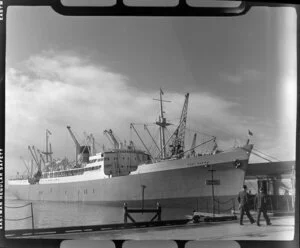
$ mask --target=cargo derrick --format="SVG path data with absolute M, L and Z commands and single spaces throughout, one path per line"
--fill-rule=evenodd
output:
M 31 174 L 28 166 L 23 157 L 21 156 L 20 158 L 23 162 L 28 172 L 28 177 L 30 177 L 30 173 Z
M 171 148 L 171 157 L 182 158 L 184 155 L 185 143 L 184 145 L 185 137 L 185 133 L 187 117 L 188 102 L 189 98 L 189 94 L 188 92 L 185 96 L 185 100 L 181 115 L 180 121 L 178 126 L 173 135 L 173 139 L 172 137 L 170 148 Z
M 90 134 L 90 137 L 89 135 L 92 145 L 92 154 L 95 155 L 96 154 L 95 139 L 93 135 L 94 134 Z
M 109 140 L 113 146 L 113 149 L 109 149 L 104 152 L 104 164 L 103 162 L 104 170 L 104 174 L 110 177 L 114 177 L 123 176 L 129 175 L 132 171 L 135 171 L 140 164 L 150 161 L 150 155 L 142 151 L 135 148 L 133 141 L 129 141 L 129 146 L 126 145 L 126 141 L 124 141 L 124 147 L 123 145 L 116 136 L 111 129 L 110 129 L 103 132 Z M 135 130 L 133 124 L 131 124 L 131 128 Z
M 32 176 L 34 177 L 28 178 L 28 182 L 31 184 L 35 184 L 38 183 L 42 175 L 41 166 L 41 162 L 39 161 L 35 151 L 35 149 L 33 145 L 32 149 L 29 145 L 28 148 L 34 160 L 35 161 L 38 168 L 38 171 Z

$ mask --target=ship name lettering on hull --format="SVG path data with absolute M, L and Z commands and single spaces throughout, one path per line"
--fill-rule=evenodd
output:
M 189 163 L 186 165 L 190 166 L 197 165 L 197 166 L 201 165 L 205 165 L 203 166 L 208 165 L 208 161 L 201 161 L 203 162 Z

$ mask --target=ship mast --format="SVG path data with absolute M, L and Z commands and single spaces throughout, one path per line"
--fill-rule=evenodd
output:
M 48 157 L 50 154 L 48 149 L 49 145 L 49 135 L 53 135 L 52 134 L 47 128 L 46 130 L 46 152 L 42 152 L 46 155 L 46 163 L 49 162 Z
M 164 94 L 161 88 L 160 90 L 160 99 L 152 99 L 155 100 L 160 101 L 160 112 L 159 121 L 154 124 L 158 125 L 160 128 L 160 145 L 162 154 L 162 158 L 165 159 L 166 157 L 166 153 L 165 136 L 165 130 L 168 125 L 170 125 L 171 124 L 166 122 L 166 118 L 164 116 L 163 106 L 163 102 L 171 102 L 162 99 L 162 95 Z

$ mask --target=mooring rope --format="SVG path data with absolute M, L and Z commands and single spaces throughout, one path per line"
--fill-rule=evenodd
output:
M 220 202 L 218 199 L 214 199 L 214 201 L 219 203 L 222 204 L 227 204 L 228 202 L 232 202 L 232 200 L 236 199 L 234 198 L 230 198 L 230 199 L 224 202 Z
M 20 208 L 25 207 L 29 205 L 31 205 L 31 203 L 26 204 L 21 206 L 4 206 L 7 208 Z
M 7 221 L 18 221 L 27 219 L 32 218 L 32 216 L 28 216 L 28 217 L 16 219 L 4 219 Z

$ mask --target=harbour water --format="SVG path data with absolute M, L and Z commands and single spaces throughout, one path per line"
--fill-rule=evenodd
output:
M 70 202 L 59 202 L 37 201 L 32 202 L 33 210 L 34 228 L 62 227 L 71 226 L 92 225 L 96 225 L 118 223 L 123 223 L 124 219 L 123 205 L 120 202 L 120 206 L 107 206 L 96 204 L 77 202 L 74 203 Z M 13 195 L 6 191 L 5 212 L 5 226 L 6 230 L 23 229 L 32 229 L 32 218 L 17 221 L 14 219 L 20 219 L 31 216 L 31 204 L 21 208 L 12 208 L 26 205 L 31 202 L 16 199 Z M 162 208 L 162 220 L 175 219 L 181 219 L 185 218 L 185 215 L 191 215 L 193 210 L 191 207 L 181 207 L 170 208 L 172 207 Z M 133 214 L 132 215 L 136 221 L 149 221 L 154 215 L 154 213 Z M 153 206 L 154 209 L 157 206 Z

